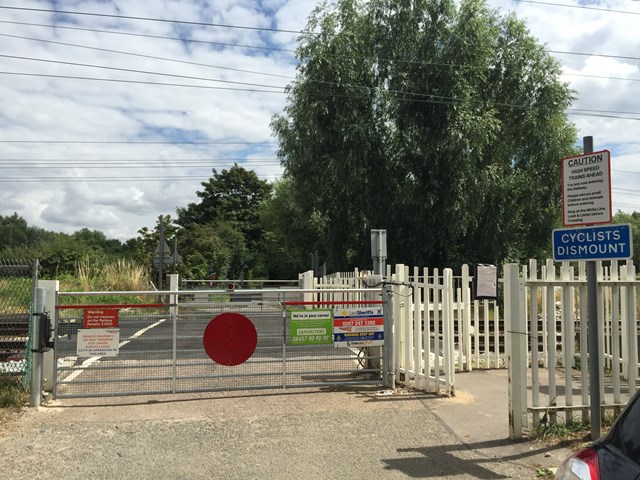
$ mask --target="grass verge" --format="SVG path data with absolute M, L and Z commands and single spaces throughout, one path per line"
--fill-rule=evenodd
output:
M 0 374 L 0 408 L 7 409 L 18 409 L 26 405 L 28 398 L 28 392 L 23 388 L 19 377 L 17 376 L 6 374 Z

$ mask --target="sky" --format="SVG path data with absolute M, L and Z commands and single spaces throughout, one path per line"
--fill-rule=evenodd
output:
M 176 216 L 176 208 L 198 201 L 196 194 L 215 168 L 218 172 L 236 163 L 256 172 L 259 177 L 273 182 L 283 173 L 276 155 L 277 145 L 269 127 L 273 114 L 281 112 L 287 101 L 282 89 L 294 79 L 296 37 L 317 2 L 305 0 L 0 0 L 0 216 L 18 214 L 30 225 L 58 232 L 72 233 L 83 228 L 102 231 L 107 237 L 126 241 L 144 227 L 153 228 L 160 215 Z M 532 1 L 489 0 L 489 5 L 505 14 L 512 12 L 527 22 L 529 30 L 563 65 L 563 77 L 578 93 L 567 118 L 577 126 L 579 146 L 584 136 L 594 136 L 594 150 L 610 149 L 613 211 L 640 212 L 640 0 Z M 100 15 L 74 15 L 60 11 L 92 13 Z M 173 20 L 152 21 L 139 18 Z

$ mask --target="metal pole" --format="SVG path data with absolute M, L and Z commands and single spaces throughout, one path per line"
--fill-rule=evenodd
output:
M 175 236 L 174 239 L 173 259 L 173 273 L 176 274 L 177 272 L 177 255 L 178 257 L 177 248 L 177 236 Z
M 597 281 L 595 261 L 587 261 L 586 266 L 588 306 L 588 325 L 589 383 L 591 419 L 591 439 L 596 441 L 601 435 L 601 419 L 600 370 L 600 345 L 598 336 Z M 583 139 L 583 154 L 593 153 L 593 137 L 586 135 Z
M 391 300 L 392 298 L 390 293 L 391 285 L 384 285 L 382 291 L 384 322 L 384 363 L 383 367 L 385 372 L 384 379 L 384 383 L 387 388 L 395 389 L 395 372 L 394 349 L 393 326 L 393 306 Z
M 44 288 L 36 288 L 36 293 L 34 301 L 34 313 L 30 320 L 32 323 L 32 335 L 30 340 L 32 351 L 32 365 L 30 391 L 30 406 L 35 407 L 41 405 L 42 401 L 43 358 L 44 354 L 40 349 L 39 341 L 40 337 L 40 325 L 39 318 L 40 314 L 44 312 L 45 298 L 46 292 Z
M 161 214 L 159 217 L 160 226 L 159 227 L 159 234 L 160 256 L 159 269 L 158 288 L 161 292 L 163 289 L 163 274 L 164 252 L 164 236 L 163 217 Z

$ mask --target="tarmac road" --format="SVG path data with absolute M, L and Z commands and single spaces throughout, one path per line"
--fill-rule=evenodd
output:
M 0 470 L 7 479 L 148 479 L 152 478 L 175 479 L 379 479 L 419 478 L 434 479 L 473 479 L 536 478 L 536 468 L 518 460 L 505 461 L 494 455 L 488 455 L 464 445 L 428 406 L 434 397 L 417 393 L 379 391 L 362 387 L 350 390 L 315 389 L 292 391 L 277 390 L 239 393 L 159 396 L 53 401 L 48 406 L 30 410 L 19 420 L 0 430 Z

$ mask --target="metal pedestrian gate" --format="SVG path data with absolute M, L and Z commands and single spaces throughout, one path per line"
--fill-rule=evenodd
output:
M 308 290 L 280 290 L 242 291 L 240 296 L 235 292 L 216 290 L 149 292 L 94 292 L 58 293 L 55 320 L 54 395 L 58 398 L 174 393 L 360 384 L 382 384 L 382 349 L 353 344 L 338 348 L 334 346 L 333 331 L 326 332 L 332 341 L 321 340 L 320 330 L 309 332 L 317 334 L 312 341 L 291 341 L 291 309 L 310 308 L 286 303 L 309 297 Z M 330 308 L 345 307 L 347 300 L 357 299 L 360 293 L 342 291 L 341 298 L 346 303 L 334 302 Z M 240 352 L 253 340 L 255 345 L 248 354 Z M 123 298 L 131 301 L 119 303 Z

